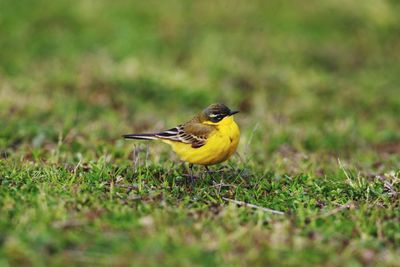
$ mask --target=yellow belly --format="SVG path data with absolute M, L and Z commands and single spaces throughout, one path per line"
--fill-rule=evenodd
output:
M 198 148 L 194 148 L 189 144 L 164 140 L 163 141 L 169 144 L 182 160 L 190 163 L 202 165 L 211 165 L 219 163 L 224 161 L 230 158 L 235 151 L 238 145 L 240 137 L 240 132 L 238 127 L 236 123 L 232 119 L 228 123 L 218 126 L 216 131 L 213 132 L 207 139 L 206 144 Z

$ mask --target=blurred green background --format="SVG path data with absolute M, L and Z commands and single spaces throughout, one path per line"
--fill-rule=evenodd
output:
M 398 171 L 400 167 L 400 1 L 350 1 L 338 0 L 316 1 L 154 1 L 54 1 L 0 0 L 0 156 L 3 184 L 0 197 L 2 212 L 10 215 L 0 220 L 4 234 L 0 234 L 1 256 L 12 258 L 11 263 L 62 264 L 65 256 L 55 252 L 68 250 L 68 244 L 77 241 L 53 239 L 55 233 L 44 230 L 58 218 L 57 211 L 45 221 L 29 201 L 47 199 L 56 202 L 75 195 L 70 192 L 73 184 L 78 183 L 89 196 L 106 194 L 107 208 L 111 215 L 119 214 L 118 201 L 108 198 L 108 189 L 93 187 L 92 180 L 80 180 L 75 177 L 83 165 L 95 170 L 93 184 L 109 182 L 116 169 L 126 167 L 123 177 L 131 177 L 130 183 L 144 183 L 138 194 L 164 184 L 155 179 L 147 189 L 145 180 L 163 176 L 164 182 L 185 170 L 170 164 L 171 152 L 162 144 L 151 144 L 146 159 L 152 163 L 140 182 L 130 168 L 132 143 L 121 140 L 120 136 L 126 133 L 160 130 L 183 122 L 212 102 L 222 102 L 243 112 L 236 116 L 242 132 L 239 154 L 230 164 L 242 168 L 256 177 L 264 177 L 266 187 L 270 186 L 272 177 L 287 177 L 306 176 L 295 189 L 305 186 L 313 193 L 321 189 L 319 198 L 329 197 L 332 190 L 346 183 L 346 179 L 366 179 L 360 186 L 360 195 L 347 192 L 339 202 L 362 200 L 367 211 L 378 199 L 364 195 L 369 185 L 383 182 L 375 177 L 388 177 L 392 190 L 398 190 Z M 233 252 L 223 223 L 215 222 L 221 229 L 219 242 L 227 242 L 223 252 L 207 247 L 210 243 L 193 236 L 199 245 L 194 247 L 184 240 L 168 243 L 157 240 L 170 235 L 158 229 L 149 237 L 150 247 L 161 242 L 172 256 L 161 257 L 172 265 L 208 264 L 226 262 L 234 265 L 249 264 L 282 263 L 275 253 L 292 253 L 295 248 L 300 250 L 287 259 L 286 264 L 330 261 L 332 266 L 345 263 L 363 264 L 370 252 L 384 264 L 396 264 L 394 248 L 400 238 L 392 223 L 398 222 L 398 198 L 387 197 L 386 210 L 369 217 L 363 213 L 358 216 L 364 221 L 391 221 L 386 227 L 390 233 L 381 238 L 372 230 L 373 249 L 364 251 L 364 242 L 353 246 L 361 251 L 355 259 L 347 251 L 335 260 L 336 244 L 321 251 L 319 241 L 310 241 L 311 251 L 305 252 L 292 243 L 289 251 L 273 245 L 257 245 L 256 237 L 269 229 L 297 229 L 293 235 L 307 236 L 306 226 L 299 222 L 320 208 L 298 207 L 305 192 L 292 193 L 292 188 L 284 194 L 263 198 L 257 193 L 243 189 L 249 201 L 289 211 L 304 217 L 280 221 L 265 228 L 243 228 L 257 230 Z M 158 217 L 158 206 L 151 202 L 144 211 L 111 222 L 126 231 L 131 220 L 136 221 L 147 214 Z M 163 191 L 173 202 L 170 207 L 183 212 L 190 209 L 182 196 Z M 28 230 L 18 224 L 26 216 L 39 224 L 35 226 L 36 236 L 24 238 Z M 83 238 L 81 250 L 103 245 L 101 240 L 90 241 L 92 233 Z M 132 264 L 123 261 L 130 252 L 129 246 L 121 253 L 111 250 L 116 259 L 110 263 Z M 29 258 L 38 252 L 33 244 L 40 246 L 49 259 Z M 159 219 L 161 224 L 174 226 L 162 216 L 176 216 L 168 208 Z M 327 238 L 327 243 L 333 243 L 323 225 L 311 223 Z M 335 231 L 345 228 L 353 220 L 345 216 Z M 82 204 L 77 196 L 71 201 L 91 210 L 93 204 Z M 363 235 L 346 232 L 344 236 L 361 240 Z M 251 216 L 240 215 L 246 223 L 258 222 Z M 68 209 L 58 212 L 63 220 L 70 215 Z M 201 200 L 208 185 L 202 185 L 198 192 Z M 322 179 L 326 190 L 313 183 L 317 179 Z M 194 254 L 180 251 L 183 244 L 188 246 Z M 285 206 L 288 196 L 293 196 L 293 206 Z M 96 253 L 80 261 L 92 263 Z M 350 178 L 342 174 L 347 168 L 353 170 Z M 100 216 L 100 224 L 90 230 L 99 231 L 102 220 L 107 220 Z M 47 241 L 53 244 L 49 253 L 46 249 Z M 76 166 L 75 173 L 68 175 L 68 170 Z M 199 210 L 209 206 L 209 198 Z M 146 251 L 137 239 L 139 250 Z M 264 258 L 260 257 L 264 250 L 269 251 Z M 36 175 L 53 178 L 35 179 Z M 31 208 L 34 215 L 25 215 Z M 147 150 L 147 143 L 139 147 Z M 17 173 L 19 182 L 14 184 Z
M 73 128 L 83 134 L 117 138 L 124 131 L 154 128 L 154 121 L 162 123 L 176 123 L 186 120 L 212 102 L 221 101 L 244 112 L 239 116 L 245 130 L 251 130 L 257 122 L 263 145 L 258 153 L 272 151 L 284 143 L 309 151 L 321 150 L 336 151 L 344 149 L 352 151 L 371 145 L 399 140 L 399 100 L 400 68 L 399 5 L 394 1 L 364 1 L 352 4 L 347 1 L 253 1 L 249 3 L 245 1 L 170 1 L 163 3 L 156 1 L 118 1 L 111 3 L 104 1 L 82 1 L 75 3 L 64 1 L 7 1 L 1 0 L 0 19 L 1 38 L 0 42 L 1 96 L 1 115 L 6 122 L 2 132 L 2 145 L 8 145 L 11 140 L 33 138 L 42 132 L 56 141 L 60 131 L 65 134 Z

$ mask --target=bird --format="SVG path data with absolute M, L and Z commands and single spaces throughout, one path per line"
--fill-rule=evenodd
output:
M 225 105 L 221 103 L 215 103 L 210 105 L 187 122 L 164 131 L 152 133 L 138 133 L 122 135 L 126 139 L 149 140 L 159 140 L 171 146 L 173 151 L 179 156 L 182 161 L 189 163 L 189 175 L 192 186 L 194 182 L 193 171 L 193 165 L 201 165 L 205 167 L 208 173 L 210 173 L 208 166 L 220 163 L 229 159 L 235 152 L 239 143 L 240 137 L 240 131 L 239 127 L 234 120 L 234 115 L 240 111 L 233 111 Z

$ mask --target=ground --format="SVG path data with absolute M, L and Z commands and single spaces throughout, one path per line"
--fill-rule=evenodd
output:
M 0 266 L 159 266 L 348 266 L 398 266 L 400 259 L 400 88 L 400 4 L 396 1 L 195 1 L 49 1 L 22 1 L 0 0 Z M 243 132 L 237 153 L 228 163 L 212 166 L 213 174 L 208 176 L 201 167 L 196 169 L 197 181 L 194 187 L 185 183 L 188 170 L 165 144 L 122 140 L 121 134 L 167 129 L 187 120 L 212 102 L 223 102 L 242 111 L 235 117 Z M 256 205 L 259 209 L 230 202 L 230 199 Z M 282 211 L 283 215 L 271 213 L 260 208 Z

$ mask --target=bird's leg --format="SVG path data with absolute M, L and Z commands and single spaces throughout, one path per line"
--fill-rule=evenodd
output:
M 194 181 L 193 170 L 193 165 L 191 162 L 189 165 L 189 178 L 192 186 L 194 185 Z

